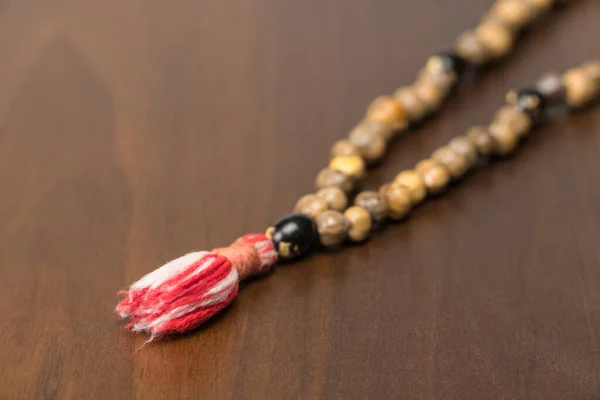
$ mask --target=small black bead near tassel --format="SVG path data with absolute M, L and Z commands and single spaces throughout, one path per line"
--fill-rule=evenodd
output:
M 308 216 L 303 214 L 296 213 L 285 216 L 278 221 L 267 229 L 266 235 L 274 244 L 275 248 L 279 255 L 280 260 L 287 261 L 300 257 L 306 254 L 315 246 L 318 241 L 318 233 L 316 223 Z

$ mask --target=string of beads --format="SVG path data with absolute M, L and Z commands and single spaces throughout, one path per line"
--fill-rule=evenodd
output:
M 364 241 L 373 225 L 378 226 L 388 215 L 395 219 L 403 218 L 401 189 L 395 188 L 389 193 L 368 191 L 360 192 L 356 197 L 354 207 L 346 213 L 349 202 L 348 197 L 359 186 L 367 174 L 367 168 L 382 160 L 390 141 L 427 117 L 438 111 L 462 77 L 469 71 L 497 61 L 510 53 L 518 36 L 525 28 L 558 3 L 566 3 L 553 0 L 497 0 L 476 28 L 464 32 L 458 37 L 452 50 L 441 52 L 429 58 L 423 69 L 418 72 L 416 81 L 411 85 L 398 88 L 393 95 L 380 96 L 370 104 L 364 117 L 345 139 L 338 140 L 331 148 L 329 166 L 319 172 L 315 181 L 316 192 L 302 196 L 295 205 L 294 212 L 307 215 L 316 221 L 323 245 L 327 247 L 336 246 L 348 236 L 353 241 Z M 425 198 L 426 194 L 442 190 L 449 180 L 440 163 L 453 168 L 451 172 L 454 177 L 461 174 L 458 163 L 462 153 L 468 148 L 476 133 L 471 133 L 472 138 L 458 138 L 432 156 L 433 161 L 420 164 L 414 170 L 402 172 L 395 180 L 410 190 L 412 205 L 417 204 Z M 301 246 L 287 245 L 288 241 L 279 234 L 274 239 L 281 258 L 292 259 L 305 253 Z M 502 118 L 515 117 L 515 112 L 507 109 L 502 111 Z M 313 240 L 315 235 L 300 235 L 307 240 Z M 370 223 L 365 211 L 369 211 Z M 267 232 L 272 233 L 274 227 Z
M 561 75 L 549 74 L 532 87 L 508 92 L 505 102 L 488 126 L 475 126 L 437 150 L 409 170 L 402 171 L 390 182 L 375 191 L 366 190 L 357 193 L 350 206 L 350 197 L 366 174 L 367 168 L 382 159 L 389 142 L 394 136 L 438 109 L 467 70 L 495 61 L 507 55 L 520 31 L 557 2 L 552 0 L 498 0 L 478 27 L 461 35 L 452 51 L 440 53 L 430 58 L 413 85 L 398 89 L 393 95 L 378 98 L 369 107 L 364 118 L 350 133 L 347 138 L 333 144 L 329 166 L 318 174 L 316 181 L 316 193 L 303 196 L 296 204 L 295 213 L 284 217 L 268 228 L 266 234 L 246 234 L 227 247 L 190 253 L 171 261 L 132 284 L 128 290 L 120 292 L 122 299 L 115 309 L 119 315 L 130 320 L 128 329 L 149 332 L 151 340 L 169 333 L 179 333 L 191 330 L 225 308 L 236 296 L 240 281 L 252 276 L 267 273 L 278 260 L 287 261 L 307 254 L 319 244 L 326 248 L 339 246 L 345 241 L 360 242 L 365 240 L 376 227 L 388 219 L 401 220 L 428 197 L 441 195 L 451 182 L 456 182 L 485 158 L 506 156 L 514 151 L 521 140 L 534 128 L 550 116 L 549 110 L 562 106 L 573 110 L 588 105 L 600 94 L 600 61 L 588 62 Z
M 333 186 L 341 188 L 345 193 L 350 193 L 366 175 L 367 168 L 381 160 L 391 140 L 425 118 L 438 111 L 462 77 L 469 71 L 498 61 L 509 54 L 521 32 L 558 2 L 554 0 L 498 0 L 484 16 L 479 25 L 474 29 L 463 32 L 456 41 L 453 50 L 443 51 L 429 58 L 424 67 L 418 72 L 416 80 L 413 84 L 399 88 L 391 95 L 380 96 L 370 104 L 363 119 L 349 134 L 347 138 L 337 141 L 331 148 L 331 159 L 328 167 L 321 170 L 315 179 L 316 191 Z M 306 212 L 314 216 L 325 207 L 324 199 L 335 195 L 326 192 L 319 196 L 309 195 L 297 204 L 296 211 Z
M 377 191 L 363 191 L 357 195 L 352 206 L 346 208 L 347 202 L 344 192 L 337 188 L 336 195 L 329 197 L 320 192 L 319 196 L 327 197 L 327 208 L 312 216 L 308 214 L 297 213 L 286 216 L 270 227 L 265 235 L 257 234 L 244 235 L 228 247 L 190 253 L 168 263 L 143 277 L 121 293 L 122 300 L 115 309 L 121 317 L 131 319 L 127 327 L 135 331 L 147 331 L 151 340 L 166 334 L 189 331 L 219 312 L 232 302 L 238 291 L 239 281 L 255 275 L 267 273 L 278 260 L 287 260 L 307 254 L 318 243 L 325 247 L 339 246 L 346 239 L 356 242 L 364 241 L 376 225 L 388 219 L 400 220 L 406 218 L 412 209 L 429 197 L 441 194 L 452 181 L 458 181 L 470 170 L 489 157 L 501 157 L 513 153 L 520 141 L 530 133 L 533 128 L 547 119 L 555 107 L 565 107 L 571 110 L 587 106 L 600 95 L 600 60 L 586 63 L 561 75 L 549 74 L 532 87 L 509 91 L 505 103 L 498 111 L 488 126 L 475 126 L 437 150 L 410 170 L 401 171 L 391 182 L 385 184 Z
M 460 180 L 468 171 L 478 165 L 484 165 L 483 159 L 494 156 L 501 157 L 513 153 L 520 141 L 549 116 L 549 111 L 564 106 L 574 109 L 586 106 L 600 94 L 600 60 L 586 63 L 563 74 L 549 74 L 540 79 L 533 87 L 510 91 L 506 96 L 505 104 L 499 109 L 488 126 L 474 126 L 463 135 L 453 138 L 448 144 L 437 149 L 427 158 L 417 163 L 413 169 L 401 171 L 392 181 L 381 186 L 378 191 L 362 191 L 355 197 L 354 204 L 348 208 L 348 198 L 340 186 L 334 185 L 320 189 L 315 195 L 303 196 L 296 205 L 295 213 L 284 217 L 267 230 L 267 235 L 274 243 L 280 258 L 289 259 L 304 255 L 317 241 L 324 247 L 337 247 L 347 239 L 353 242 L 364 241 L 373 229 L 386 219 L 401 220 L 407 217 L 412 209 L 429 197 L 441 194 L 451 182 Z

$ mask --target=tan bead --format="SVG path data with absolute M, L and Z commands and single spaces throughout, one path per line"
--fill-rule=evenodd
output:
M 389 217 L 396 220 L 404 218 L 410 211 L 412 206 L 410 194 L 409 190 L 405 186 L 394 184 L 390 184 L 385 191 L 385 198 L 388 209 L 388 213 Z
M 535 15 L 532 8 L 522 0 L 500 0 L 496 2 L 491 10 L 491 16 L 503 24 L 514 30 L 519 29 L 529 22 Z
M 330 155 L 332 159 L 337 156 L 341 156 L 360 155 L 360 152 L 358 148 L 345 139 L 342 139 L 335 142 L 331 149 Z
M 428 67 L 433 62 L 430 60 L 425 68 L 418 73 L 417 81 L 430 81 L 436 84 L 444 94 L 445 93 L 449 92 L 457 80 L 457 74 L 449 71 L 435 71 L 434 67 Z M 438 61 L 440 59 L 434 59 Z
M 466 31 L 459 36 L 456 42 L 456 51 L 459 56 L 471 63 L 478 65 L 486 63 L 490 59 L 490 55 L 483 43 L 478 39 L 474 31 Z
M 466 136 L 476 147 L 479 154 L 486 156 L 490 155 L 493 151 L 494 147 L 494 140 L 486 129 L 486 128 L 479 126 L 474 126 L 468 130 Z
M 448 146 L 453 150 L 464 157 L 467 163 L 469 168 L 473 166 L 476 162 L 478 157 L 477 149 L 474 143 L 466 137 L 460 136 L 453 139 L 449 142 Z
M 386 196 L 388 191 L 392 184 L 391 183 L 387 183 L 385 184 L 384 184 L 379 188 L 378 193 L 385 199 Z
M 447 169 L 453 179 L 457 179 L 462 177 L 468 169 L 468 164 L 465 158 L 447 146 L 439 148 L 432 153 L 431 159 L 436 161 Z
M 533 122 L 530 116 L 518 107 L 514 106 L 506 105 L 499 109 L 494 118 L 494 122 L 497 122 L 501 124 L 507 125 L 520 136 L 522 136 L 530 132 L 533 126 Z
M 555 0 L 524 0 L 529 6 L 535 9 L 538 13 L 541 12 L 545 11 L 552 7 L 552 4 L 553 6 Z
M 371 217 L 374 222 L 380 222 L 384 220 L 387 216 L 388 212 L 387 205 L 384 198 L 380 193 L 373 191 L 363 191 L 356 196 L 355 201 L 355 205 L 359 206 L 365 209 L 370 213 Z
M 418 97 L 426 106 L 428 113 L 432 112 L 438 109 L 441 105 L 445 98 L 447 93 L 445 89 L 434 82 L 433 80 L 420 80 L 415 83 L 414 88 L 415 92 Z
M 336 246 L 342 243 L 346 237 L 349 226 L 348 222 L 340 212 L 332 210 L 328 210 L 318 214 L 315 218 L 321 244 L 326 247 L 331 247 Z
M 335 157 L 330 161 L 329 166 L 330 168 L 341 172 L 355 180 L 361 179 L 365 176 L 366 172 L 366 166 L 364 160 L 359 156 L 356 155 L 352 156 L 341 156 Z
M 369 163 L 375 162 L 381 159 L 385 153 L 387 145 L 387 142 L 381 131 L 382 123 L 375 121 L 369 121 L 367 120 L 362 122 L 353 129 L 349 135 L 348 141 L 359 150 L 359 154 Z
M 478 39 L 493 57 L 498 58 L 505 56 L 510 52 L 513 44 L 513 35 L 510 30 L 499 23 L 491 21 L 486 21 L 476 28 L 475 33 Z
M 391 96 L 381 96 L 374 100 L 368 108 L 366 116 L 368 120 L 381 122 L 387 124 L 395 131 L 403 129 L 407 126 L 408 122 L 406 113 L 402 106 Z
M 432 159 L 427 159 L 418 163 L 415 168 L 416 172 L 420 175 L 424 183 L 428 193 L 437 194 L 443 191 L 450 181 L 450 175 L 447 169 Z
M 365 240 L 368 236 L 371 230 L 372 222 L 370 213 L 365 209 L 359 206 L 353 206 L 344 211 L 344 216 L 349 223 L 348 238 L 354 242 L 359 242 Z
M 413 87 L 402 87 L 397 90 L 393 95 L 396 100 L 402 105 L 406 112 L 409 120 L 414 121 L 418 121 L 425 115 L 427 111 L 427 107 L 425 103 L 418 97 Z
M 508 125 L 499 123 L 494 123 L 489 126 L 488 130 L 490 134 L 494 140 L 494 149 L 497 154 L 502 155 L 506 155 L 514 151 L 518 143 L 519 135 L 512 129 Z
M 568 105 L 572 107 L 580 107 L 586 104 L 594 98 L 597 93 L 596 85 L 592 75 L 582 68 L 576 68 L 567 71 L 563 76 L 562 80 L 566 91 L 566 100 Z
M 314 194 L 309 194 L 301 197 L 296 204 L 294 211 L 303 214 L 308 215 L 314 218 L 318 214 L 329 209 L 326 201 L 320 197 L 319 197 Z
M 338 187 L 333 186 L 320 189 L 316 194 L 317 196 L 325 201 L 329 209 L 330 209 L 342 212 L 346 208 L 348 201 L 346 194 Z
M 431 159 L 424 159 L 416 164 L 415 169 L 415 173 L 416 171 L 418 175 L 422 177 L 422 173 L 426 170 L 434 168 L 440 165 L 439 164 L 439 163 Z
M 416 171 L 412 170 L 404 170 L 397 175 L 394 179 L 394 183 L 406 187 L 409 191 L 412 204 L 416 205 L 425 199 L 426 195 L 426 188 L 424 183 L 420 175 Z
M 476 148 L 478 153 L 484 156 L 489 156 L 494 150 L 494 140 L 487 129 L 482 126 L 474 126 L 467 131 L 467 138 L 472 141 Z
M 354 182 L 351 177 L 339 171 L 329 168 L 323 168 L 318 174 L 316 178 L 315 183 L 316 190 L 334 186 L 339 188 L 346 193 L 352 192 L 354 186 Z
M 394 129 L 388 124 L 379 121 L 369 120 L 365 118 L 350 132 L 349 136 L 356 130 L 360 129 L 369 131 L 373 134 L 377 134 L 382 137 L 387 141 L 394 137 L 399 131 Z

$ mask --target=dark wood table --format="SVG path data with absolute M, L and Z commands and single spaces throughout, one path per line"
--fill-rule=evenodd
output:
M 406 223 L 392 225 L 361 246 L 352 246 L 339 253 L 321 253 L 243 286 L 238 299 L 222 316 L 191 334 L 142 346 L 147 336 L 125 332 L 113 311 L 116 291 L 164 262 L 189 250 L 223 245 L 245 232 L 260 231 L 292 208 L 298 196 L 312 191 L 314 175 L 327 162 L 329 147 L 358 121 L 371 99 L 410 82 L 429 55 L 450 45 L 462 30 L 474 26 L 492 1 L 233 0 L 181 1 L 5 1 L 0 3 L 0 399 L 219 399 L 223 398 L 286 399 L 599 399 L 600 391 L 600 108 L 592 109 L 552 123 L 533 136 L 514 157 L 474 173 L 446 195 L 419 208 Z M 541 20 L 527 33 L 510 59 L 473 81 L 465 83 L 437 117 L 393 145 L 385 161 L 366 179 L 367 188 L 379 185 L 470 126 L 488 122 L 508 89 L 531 82 L 548 70 L 560 71 L 600 55 L 600 1 L 581 0 Z

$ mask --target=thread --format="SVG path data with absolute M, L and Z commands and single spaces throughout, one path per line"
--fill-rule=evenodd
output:
M 277 260 L 277 254 L 272 243 L 266 236 L 259 234 L 248 234 L 238 239 L 228 247 L 215 249 L 211 252 L 201 251 L 189 253 L 174 260 L 147 274 L 130 286 L 129 290 L 120 292 L 123 298 L 116 308 L 116 312 L 123 318 L 129 318 L 129 324 L 125 327 L 136 332 L 147 332 L 150 336 L 150 340 L 172 333 L 182 333 L 195 328 L 222 310 L 231 303 L 237 294 L 240 280 L 256 275 L 267 273 Z
M 238 239 L 228 247 L 213 249 L 214 253 L 223 255 L 229 259 L 238 271 L 241 281 L 252 276 L 259 275 L 267 273 L 277 260 L 278 255 L 274 248 L 273 242 L 264 235 L 260 234 L 247 234 Z

